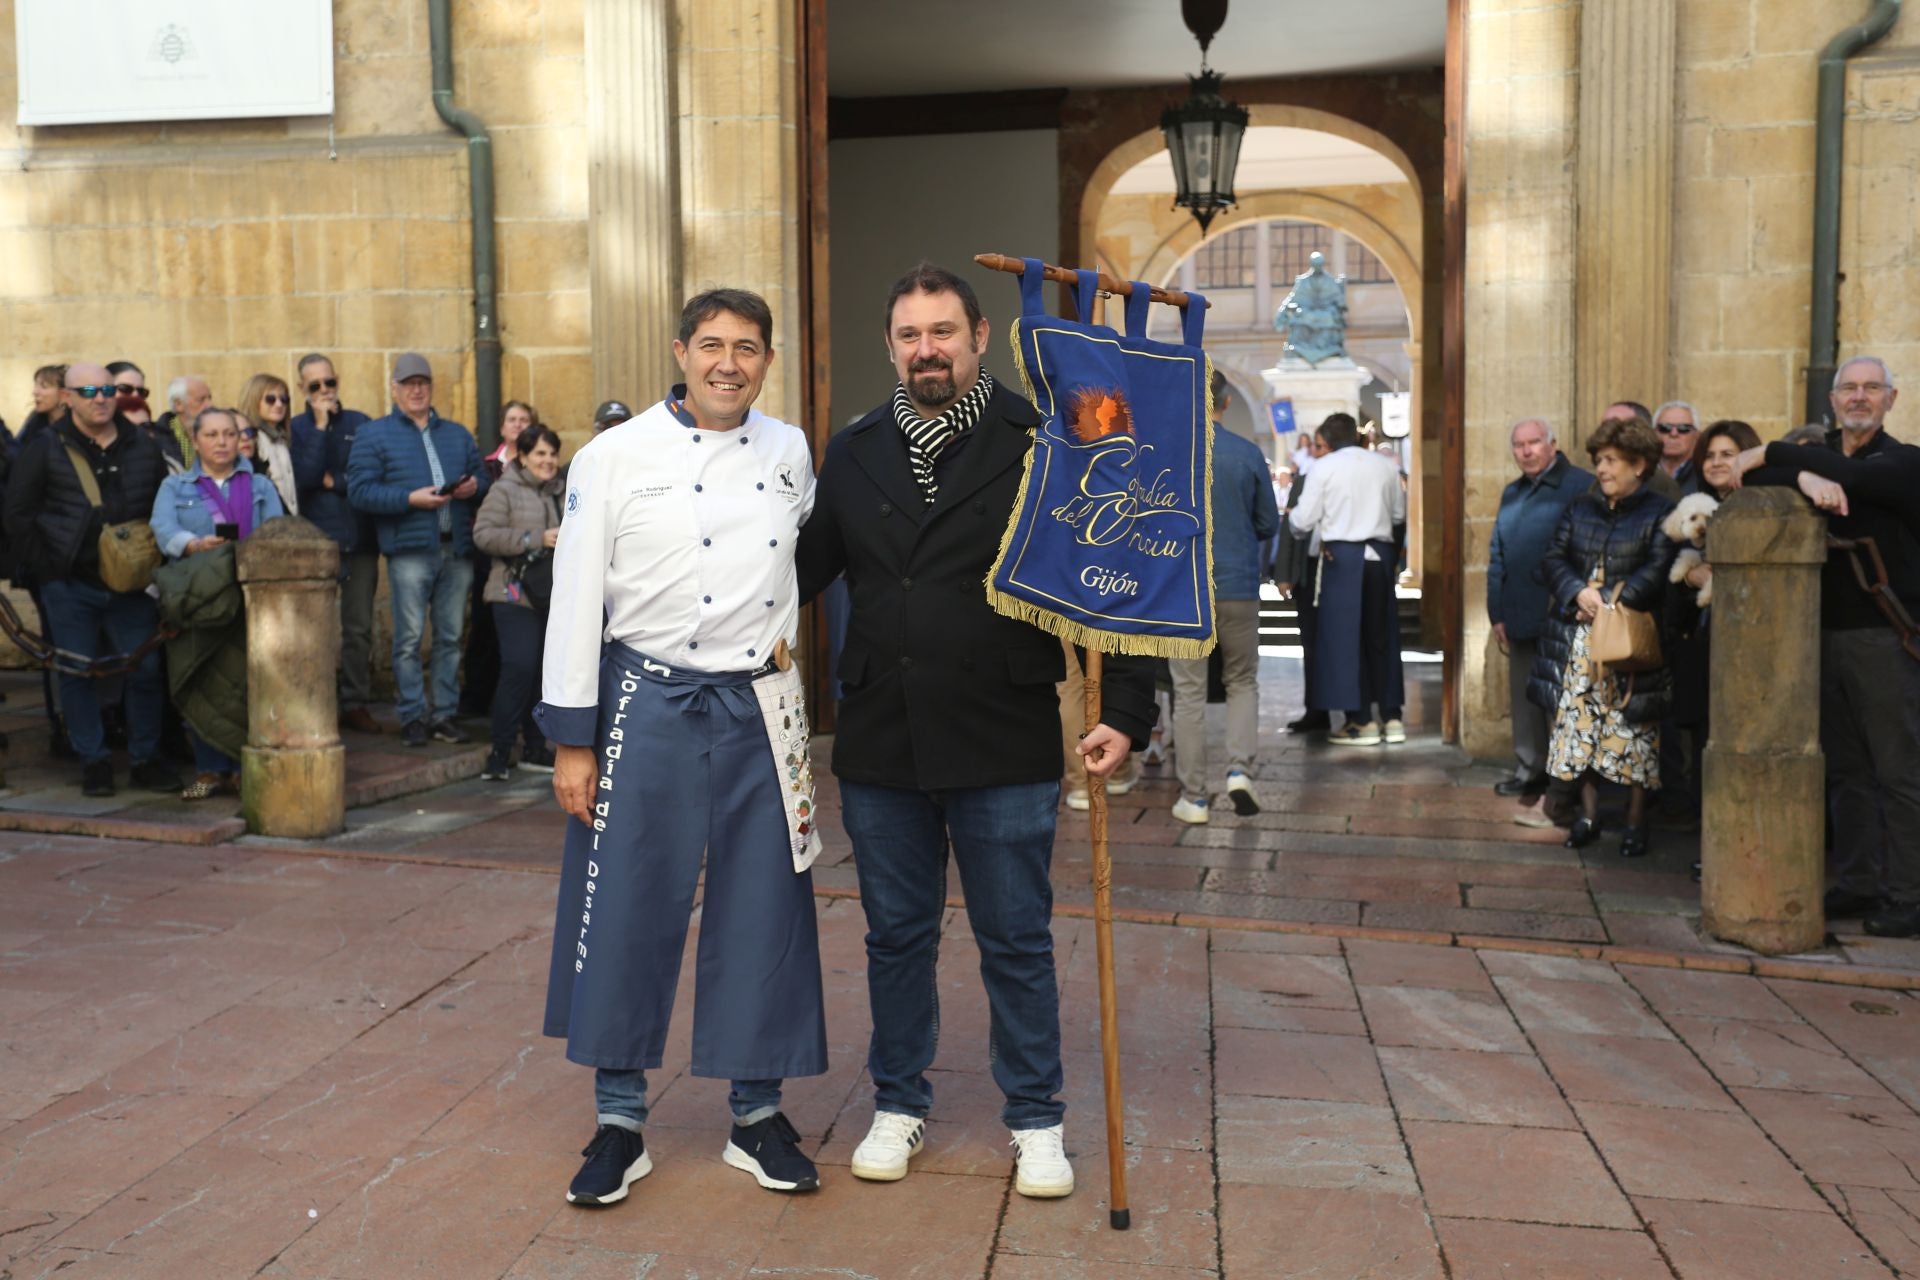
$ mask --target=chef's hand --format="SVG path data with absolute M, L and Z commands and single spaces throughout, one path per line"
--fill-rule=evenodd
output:
M 595 752 L 591 747 L 556 745 L 553 786 L 556 802 L 565 813 L 587 823 L 592 821 L 591 806 L 597 771 Z
M 1131 751 L 1131 739 L 1128 734 L 1102 723 L 1083 736 L 1076 749 L 1084 759 L 1088 773 L 1097 778 L 1104 778 L 1111 775 Z

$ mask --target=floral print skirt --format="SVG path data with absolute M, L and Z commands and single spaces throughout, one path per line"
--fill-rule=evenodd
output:
M 1626 701 L 1626 680 L 1600 674 L 1589 655 L 1590 623 L 1575 627 L 1557 704 L 1546 766 L 1552 776 L 1571 782 L 1590 770 L 1613 783 L 1659 789 L 1659 727 L 1628 722 L 1621 713 Z

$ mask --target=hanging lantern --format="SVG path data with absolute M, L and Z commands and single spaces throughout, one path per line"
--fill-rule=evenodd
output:
M 1245 108 L 1224 99 L 1220 92 L 1223 78 L 1208 67 L 1206 57 L 1212 38 L 1225 23 L 1229 0 L 1181 0 L 1183 21 L 1198 42 L 1202 56 L 1201 74 L 1190 78 L 1191 95 L 1187 101 L 1162 113 L 1161 125 L 1176 177 L 1175 206 L 1189 208 L 1201 225 L 1203 238 L 1213 218 L 1236 201 L 1233 186 L 1241 143 L 1250 118 Z

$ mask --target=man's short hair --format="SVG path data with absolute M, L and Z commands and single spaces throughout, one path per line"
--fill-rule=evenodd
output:
M 952 293 L 959 297 L 963 306 L 970 334 L 978 328 L 984 317 L 975 291 L 964 278 L 927 260 L 923 260 L 894 283 L 888 295 L 883 324 L 883 333 L 891 336 L 891 319 L 897 300 L 914 293 Z
M 1538 416 L 1530 416 L 1519 419 L 1512 423 L 1509 430 L 1509 443 L 1511 447 L 1514 436 L 1520 427 L 1531 424 L 1541 426 L 1545 434 L 1546 443 L 1551 444 L 1557 443 L 1557 439 L 1550 421 L 1544 417 Z
M 1639 402 L 1628 399 L 1619 399 L 1609 403 L 1624 405 L 1633 411 L 1635 415 L 1646 420 L 1650 425 L 1653 419 L 1653 413 L 1647 406 Z
M 1840 378 L 1847 368 L 1857 363 L 1871 363 L 1880 369 L 1882 383 L 1890 389 L 1896 387 L 1895 379 L 1885 361 L 1879 357 L 1868 353 L 1849 358 L 1837 366 L 1831 387 L 1837 389 L 1840 384 Z
M 1324 419 L 1318 430 L 1318 435 L 1330 451 L 1356 445 L 1359 439 L 1358 423 L 1352 415 L 1342 412 L 1335 412 Z
M 116 378 L 121 374 L 131 372 L 139 375 L 144 379 L 144 372 L 136 363 L 126 360 L 116 360 L 104 366 L 108 373 Z
M 721 288 L 703 291 L 689 299 L 683 308 L 677 338 L 684 345 L 690 343 L 699 326 L 721 313 L 729 313 L 757 326 L 768 349 L 772 349 L 773 317 L 769 306 L 762 296 L 752 291 L 734 288 Z
M 1609 418 L 1602 421 L 1586 442 L 1590 458 L 1596 461 L 1602 450 L 1611 449 L 1630 459 L 1637 459 L 1647 463 L 1646 476 L 1659 466 L 1663 451 L 1661 439 L 1646 416 L 1637 413 L 1631 419 Z
M 166 395 L 170 404 L 177 404 L 185 399 L 190 378 L 184 374 L 173 378 L 168 384 L 166 390 Z
M 312 352 L 303 356 L 296 365 L 297 375 L 304 380 L 305 370 L 310 366 L 317 363 L 328 363 L 331 367 L 333 362 L 327 355 L 316 352 Z
M 1680 408 L 1686 410 L 1696 429 L 1700 429 L 1701 423 L 1699 413 L 1691 403 L 1678 399 L 1663 402 L 1649 419 L 1656 425 L 1656 431 L 1661 416 L 1671 409 Z

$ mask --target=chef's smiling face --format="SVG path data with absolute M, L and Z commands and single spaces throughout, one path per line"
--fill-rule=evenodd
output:
M 685 379 L 687 406 L 699 427 L 715 431 L 737 427 L 760 392 L 774 354 L 757 323 L 730 312 L 720 311 L 700 323 L 688 342 L 674 341 L 674 354 Z

